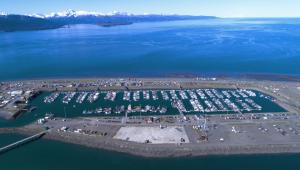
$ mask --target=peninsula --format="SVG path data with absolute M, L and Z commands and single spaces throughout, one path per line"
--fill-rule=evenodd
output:
M 64 27 L 68 27 L 72 25 L 81 24 L 86 24 L 99 25 L 105 27 L 117 26 L 124 25 L 129 25 L 133 23 L 148 22 L 168 21 L 189 20 L 217 19 L 216 17 L 208 16 L 194 16 L 184 15 L 164 14 L 132 14 L 126 13 L 116 12 L 109 14 L 105 14 L 93 12 L 83 11 L 67 10 L 62 12 L 52 13 L 48 15 L 38 14 L 22 15 L 24 14 L 12 14 L 0 13 L 0 31 L 10 32 L 17 31 L 45 30 L 50 29 L 55 29 Z
M 0 133 L 17 133 L 32 135 L 47 129 L 47 134 L 43 138 L 82 145 L 98 149 L 110 150 L 148 157 L 170 157 L 229 154 L 293 153 L 300 152 L 300 82 L 243 80 L 222 78 L 135 78 L 106 79 L 83 79 L 39 80 L 9 81 L 1 83 L 0 104 L 1 102 L 0 116 L 15 121 L 21 121 L 21 117 L 36 117 L 21 126 L 6 127 L 0 128 Z

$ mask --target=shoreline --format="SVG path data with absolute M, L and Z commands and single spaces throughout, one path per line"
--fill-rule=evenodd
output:
M 226 79 L 204 78 L 134 78 L 122 79 L 124 78 L 116 79 L 91 79 L 85 78 L 87 79 L 82 79 L 40 80 L 30 80 L 22 81 L 4 82 L 0 83 L 0 88 L 8 86 L 11 84 L 23 84 L 23 88 L 18 88 L 15 90 L 22 90 L 29 89 L 35 91 L 33 95 L 34 96 L 42 91 L 51 91 L 49 92 L 58 91 L 91 91 L 98 90 L 102 91 L 142 90 L 150 90 L 185 89 L 208 88 L 223 88 L 234 89 L 238 88 L 251 89 L 259 91 L 275 98 L 277 104 L 286 110 L 292 112 L 300 112 L 300 104 L 296 101 L 300 101 L 299 96 L 297 98 L 296 94 L 285 94 L 277 90 L 286 90 L 286 86 L 290 86 L 294 88 L 293 91 L 300 92 L 300 83 L 295 82 L 273 81 L 264 80 L 266 81 L 235 79 Z M 9 111 L 7 111 L 2 109 L 2 113 L 0 108 L 0 117 L 6 119 L 6 120 L 13 119 L 13 113 L 9 118 L 7 114 L 2 114 Z M 121 83 L 125 83 L 125 85 L 120 85 Z M 95 84 L 100 84 L 97 86 L 93 85 Z M 69 85 L 73 85 L 70 88 Z M 74 86 L 76 84 L 79 86 Z
M 296 82 L 300 82 L 300 74 L 285 74 L 257 73 L 240 73 L 234 74 L 236 73 L 220 74 L 217 73 L 213 74 L 177 74 L 173 73 L 175 74 L 162 75 L 158 76 L 128 76 L 130 75 L 124 76 L 87 76 L 65 76 L 51 77 L 53 76 L 47 77 L 41 77 L 18 79 L 6 79 L 0 80 L 0 84 L 2 82 L 15 82 L 38 81 L 63 81 L 70 80 L 68 81 L 85 80 L 103 80 L 116 79 L 114 80 L 122 79 L 127 80 L 131 79 L 152 80 L 179 80 L 186 79 L 188 80 L 200 78 L 201 79 L 208 79 L 215 78 L 221 80 L 227 80 L 256 81 L 260 80 L 263 81 Z
M 153 121 L 149 124 L 146 117 L 136 117 L 126 120 L 124 125 L 122 118 L 111 118 L 101 117 L 65 119 L 57 117 L 47 120 L 43 125 L 33 122 L 23 127 L 7 128 L 0 128 L 0 133 L 17 133 L 26 135 L 30 135 L 43 130 L 42 127 L 48 127 L 52 130 L 42 138 L 68 143 L 75 144 L 92 148 L 114 151 L 138 156 L 159 158 L 172 157 L 223 155 L 260 154 L 289 153 L 300 153 L 300 108 L 297 102 L 300 97 L 300 83 L 296 82 L 268 81 L 229 79 L 220 79 L 170 78 L 142 78 L 124 79 L 120 79 L 90 79 L 34 80 L 7 82 L 0 84 L 2 89 L 23 90 L 33 89 L 39 91 L 61 91 L 108 90 L 171 89 L 223 88 L 238 89 L 252 89 L 268 95 L 275 99 L 277 104 L 287 111 L 280 113 L 268 113 L 254 114 L 260 119 L 252 119 L 252 114 L 218 115 L 200 115 L 205 117 L 203 118 L 195 119 L 194 115 L 182 115 L 168 119 L 157 116 L 162 120 L 157 123 Z M 149 136 L 140 139 L 140 143 L 130 141 L 126 135 L 133 136 L 130 132 L 126 132 L 125 138 L 114 138 L 122 127 L 133 127 L 138 126 L 146 128 L 145 135 L 149 132 L 150 127 L 160 127 L 165 124 L 167 127 L 178 126 L 184 128 L 184 132 L 187 136 L 189 142 L 155 144 L 141 143 L 147 140 Z M 153 131 L 167 140 L 179 139 L 176 134 L 170 137 L 159 131 Z M 206 119 L 209 131 L 201 127 L 199 119 Z M 268 133 L 257 130 L 262 126 L 272 132 Z M 87 130 L 82 132 L 74 132 L 79 129 Z M 64 127 L 68 127 L 69 131 L 61 130 Z M 242 129 L 237 133 L 234 127 Z M 285 129 L 284 133 L 276 128 Z M 97 135 L 90 133 L 92 131 L 96 132 Z M 140 132 L 137 127 L 135 132 Z M 226 116 L 233 117 L 227 119 Z M 196 128 L 193 126 L 199 126 L 200 128 Z M 224 138 L 226 141 L 220 140 Z M 188 117 L 189 122 L 185 117 Z M 101 135 L 104 133 L 108 135 Z
M 169 144 L 145 144 L 129 142 L 119 140 L 115 140 L 99 139 L 97 143 L 93 142 L 95 138 L 86 138 L 88 141 L 84 142 L 80 139 L 82 136 L 71 135 L 66 137 L 62 138 L 62 136 L 57 134 L 47 134 L 40 139 L 55 141 L 85 147 L 92 149 L 102 150 L 119 153 L 135 156 L 141 156 L 145 158 L 169 158 L 192 157 L 222 156 L 237 155 L 258 155 L 281 154 L 300 154 L 300 143 L 296 144 L 278 144 L 256 145 L 244 145 L 236 146 L 238 145 L 216 146 L 212 145 L 208 146 L 201 146 L 193 144 L 185 144 L 181 145 Z M 0 129 L 0 134 L 7 134 L 32 135 L 39 131 L 29 131 L 17 129 Z
M 217 147 L 212 146 L 212 147 L 208 149 L 204 147 L 197 150 L 194 147 L 189 149 L 189 146 L 182 145 L 179 149 L 176 145 L 176 147 L 170 146 L 167 151 L 163 151 L 159 150 L 148 152 L 148 149 L 139 149 L 147 146 L 146 145 L 142 145 L 130 148 L 123 148 L 118 145 L 105 146 L 101 146 L 97 145 L 97 146 L 89 144 L 82 144 L 81 142 L 73 141 L 71 138 L 69 141 L 61 140 L 53 136 L 49 137 L 49 136 L 44 138 L 46 139 L 61 142 L 69 144 L 73 144 L 96 149 L 110 151 L 127 154 L 135 156 L 141 156 L 147 158 L 162 158 L 185 157 L 212 156 L 216 155 L 220 156 L 225 155 L 244 155 L 263 154 L 261 155 L 270 154 L 277 154 L 296 153 L 300 153 L 300 144 L 296 145 L 286 145 L 282 144 L 259 146 L 254 145 L 250 146 L 243 146 L 239 147 L 239 146 Z M 163 145 L 163 146 L 166 150 L 166 145 Z
M 103 146 L 95 145 L 79 142 L 73 139 L 68 140 L 60 139 L 56 137 L 52 136 L 46 136 L 45 139 L 63 142 L 68 144 L 68 143 L 101 150 L 113 151 L 115 152 L 133 155 L 136 156 L 140 156 L 148 158 L 161 158 L 184 157 L 195 157 L 202 156 L 225 155 L 238 155 L 269 154 L 275 154 L 296 153 L 300 153 L 300 144 L 295 145 L 279 144 L 271 145 L 273 144 L 267 145 L 263 145 L 259 146 L 255 145 L 245 146 L 235 146 L 219 147 L 211 146 L 209 149 L 205 146 L 201 148 L 201 147 L 193 145 L 191 146 L 187 145 L 175 146 L 176 147 L 169 145 L 167 148 L 166 145 L 152 146 L 147 149 L 147 145 L 142 144 L 138 144 L 134 143 L 135 147 L 127 148 L 122 147 L 125 145 L 134 145 L 131 143 L 125 143 L 121 146 L 114 144 L 109 145 L 111 146 L 105 145 L 109 143 L 103 143 Z M 156 150 L 149 152 L 149 149 L 153 149 L 156 147 L 164 147 L 164 150 Z M 156 143 L 152 145 L 157 145 Z

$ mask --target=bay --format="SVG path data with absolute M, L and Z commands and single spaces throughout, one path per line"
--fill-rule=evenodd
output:
M 25 79 L 48 78 L 81 77 L 159 77 L 185 75 L 228 75 L 251 74 L 278 74 L 299 75 L 300 51 L 300 19 L 216 19 L 214 20 L 174 21 L 166 22 L 140 23 L 131 25 L 106 28 L 93 25 L 77 25 L 67 28 L 39 31 L 0 33 L 0 80 Z

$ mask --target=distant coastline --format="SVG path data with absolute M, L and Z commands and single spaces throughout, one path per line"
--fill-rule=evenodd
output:
M 125 14 L 121 13 L 116 13 L 112 15 L 102 15 L 91 13 L 80 14 L 82 11 L 78 12 L 73 10 L 64 12 L 63 11 L 63 15 L 54 14 L 50 16 L 38 15 L 29 15 L 9 14 L 5 14 L 0 15 L 0 31 L 8 32 L 23 31 L 41 30 L 54 29 L 60 28 L 67 25 L 86 24 L 91 24 L 98 25 L 104 27 L 108 27 L 124 25 L 129 25 L 133 23 L 142 22 L 172 21 L 180 20 L 203 19 L 216 19 L 216 17 L 208 16 L 200 16 L 178 15 L 160 15 L 156 14 L 142 15 Z
M 253 73 L 252 74 L 248 73 L 242 73 L 238 74 L 203 74 L 199 75 L 195 74 L 172 74 L 157 76 L 136 76 L 132 75 L 132 76 L 128 75 L 102 76 L 53 76 L 37 77 L 17 79 L 0 79 L 0 84 L 1 82 L 22 81 L 26 81 L 55 80 L 87 80 L 108 79 L 162 79 L 210 79 L 214 78 L 221 79 L 227 80 L 225 79 L 239 80 L 243 80 L 248 81 L 246 80 L 267 81 L 273 81 L 294 82 L 300 82 L 300 75 L 286 74 L 281 74 Z
M 96 25 L 103 27 L 108 27 L 121 26 L 134 24 L 131 22 L 114 22 L 116 23 L 112 22 L 105 22 L 101 23 L 97 23 Z

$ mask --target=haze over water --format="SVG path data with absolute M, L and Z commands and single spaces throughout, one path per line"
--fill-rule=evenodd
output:
M 131 25 L 106 28 L 93 25 L 77 25 L 70 28 L 64 28 L 53 30 L 21 32 L 0 33 L 0 80 L 66 77 L 126 77 L 136 76 L 140 77 L 184 75 L 216 75 L 225 74 L 229 75 L 251 73 L 300 75 L 299 65 L 300 61 L 300 19 L 218 19 L 216 20 L 176 21 L 168 22 L 140 23 Z

